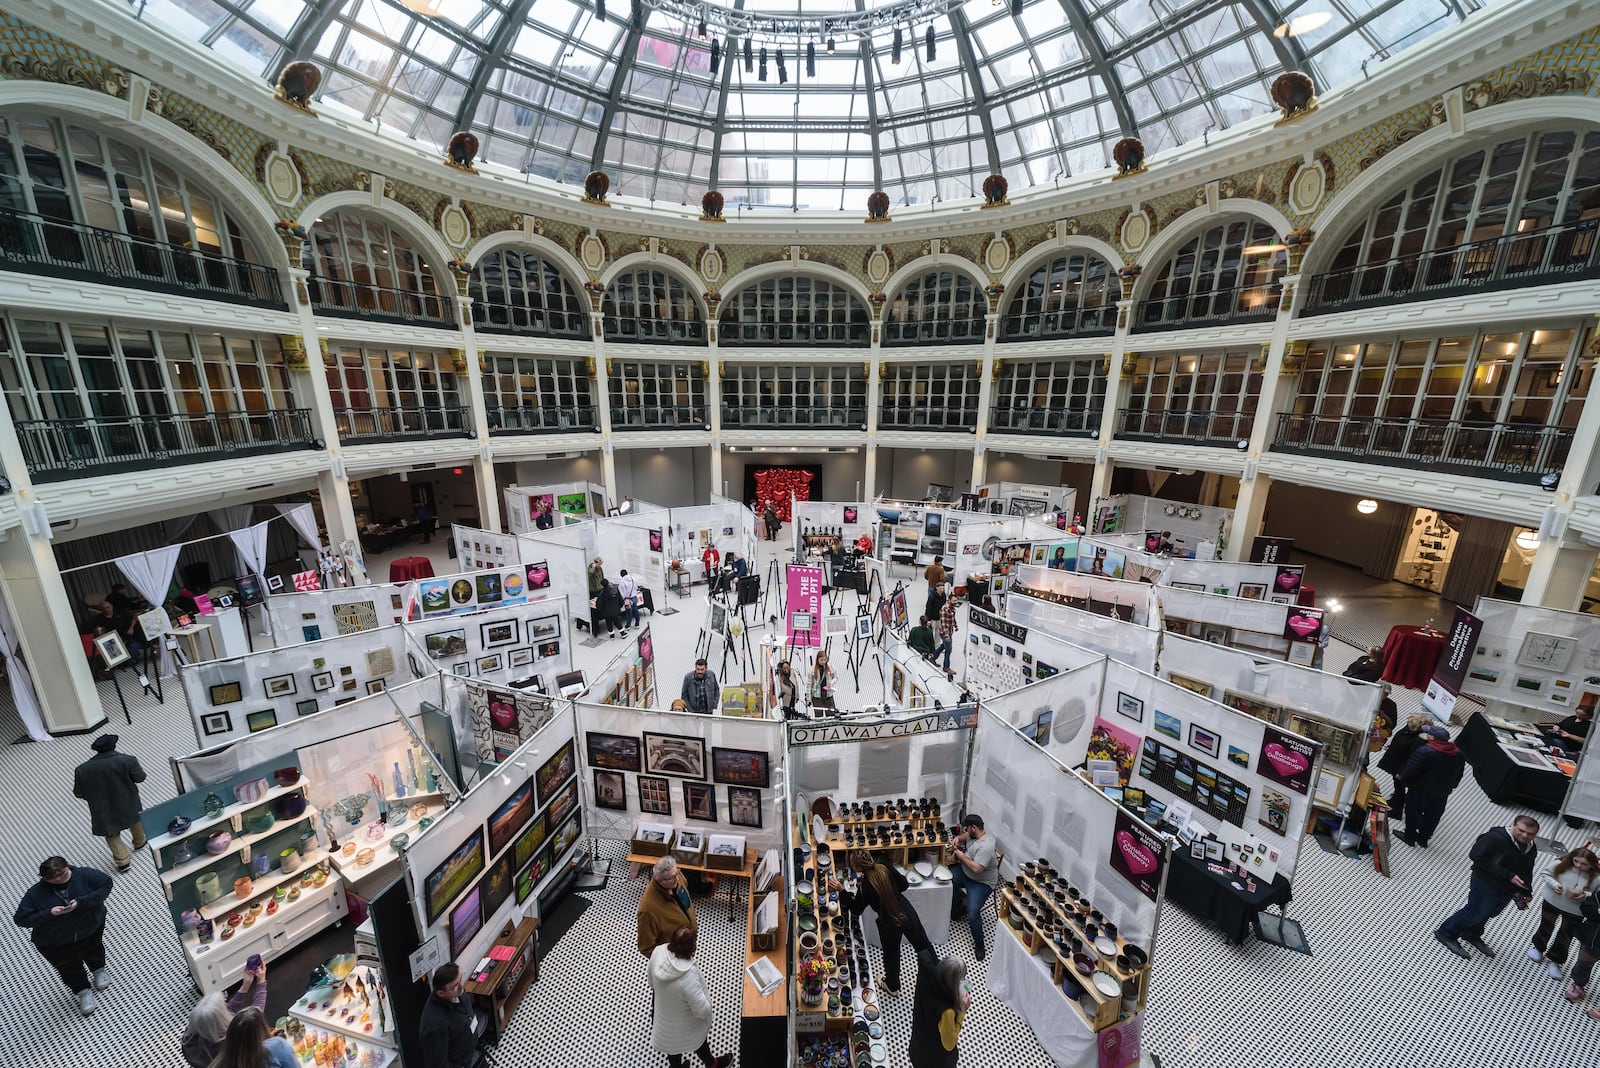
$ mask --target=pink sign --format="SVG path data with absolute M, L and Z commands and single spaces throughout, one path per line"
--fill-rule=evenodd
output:
M 1142 1018 L 1137 1015 L 1119 1024 L 1098 1033 L 1099 1059 L 1099 1068 L 1132 1068 L 1141 1062 L 1141 1033 Z
M 792 646 L 817 647 L 822 646 L 821 629 L 823 573 L 822 568 L 797 565 L 786 565 L 786 622 L 788 642 Z

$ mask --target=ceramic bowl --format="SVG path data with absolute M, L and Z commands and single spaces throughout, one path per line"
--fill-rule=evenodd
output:
M 356 863 L 358 867 L 366 867 L 373 863 L 375 859 L 375 849 L 368 847 L 358 851 L 356 855 Z

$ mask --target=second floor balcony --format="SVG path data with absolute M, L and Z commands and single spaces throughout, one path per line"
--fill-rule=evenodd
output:
M 1141 303 L 1133 328 L 1134 333 L 1174 330 L 1194 327 L 1240 324 L 1270 321 L 1277 315 L 1282 295 L 1282 283 L 1272 282 L 1266 284 L 1213 289 L 1205 288 L 1191 292 L 1175 293 L 1162 298 L 1153 297 Z
M 591 432 L 597 429 L 598 413 L 592 405 L 533 405 L 490 407 L 486 410 L 489 434 L 494 435 L 506 435 L 524 433 L 553 433 L 587 431 Z
M 1574 430 L 1570 427 L 1471 421 L 1332 416 L 1281 413 L 1271 447 L 1272 451 L 1527 483 L 1538 483 L 1542 476 L 1561 470 L 1571 446 Z
M 693 430 L 708 430 L 709 426 L 706 408 L 700 404 L 674 405 L 612 406 L 611 417 L 613 431 L 638 431 L 668 429 Z
M 384 322 L 446 328 L 453 326 L 448 304 L 439 295 L 374 285 L 313 277 L 308 283 L 310 299 L 317 314 Z
M 991 411 L 989 431 L 995 433 L 1094 438 L 1099 434 L 1102 418 L 1102 410 L 1021 406 L 1013 405 L 996 405 Z
M 373 444 L 408 440 L 474 436 L 468 412 L 464 406 L 434 407 L 351 408 L 335 409 L 335 424 L 340 441 L 350 444 Z
M 31 478 L 40 483 L 217 460 L 292 449 L 321 447 L 313 435 L 309 409 L 288 409 L 271 411 L 138 415 L 125 417 L 19 421 L 15 426 Z
M 978 411 L 976 406 L 957 406 L 923 405 L 915 406 L 885 405 L 880 410 L 878 428 L 884 430 L 908 430 L 912 429 L 954 432 L 976 432 Z
M 834 407 L 809 407 L 805 408 L 724 404 L 722 408 L 722 428 L 730 430 L 775 427 L 788 427 L 802 429 L 819 429 L 864 430 L 866 426 L 866 408 L 860 404 Z
M 1164 411 L 1124 408 L 1119 410 L 1115 435 L 1118 439 L 1184 443 L 1205 446 L 1234 446 L 1239 441 L 1249 438 L 1254 417 L 1252 413 L 1191 410 L 1187 411 Z

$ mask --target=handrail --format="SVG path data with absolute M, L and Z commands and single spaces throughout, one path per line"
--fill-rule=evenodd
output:
M 446 302 L 440 295 L 371 284 L 313 276 L 307 283 L 311 303 L 316 313 L 345 318 L 355 318 L 402 323 L 419 322 L 450 326 L 453 322 Z
M 350 442 L 456 436 L 474 436 L 466 406 L 444 407 L 336 408 L 334 412 L 336 429 L 341 441 Z
M 724 403 L 722 407 L 722 424 L 724 429 L 783 426 L 801 428 L 865 429 L 866 418 L 864 406 L 860 404 L 840 406 L 834 405 L 798 408 L 783 406 Z
M 494 436 L 521 433 L 592 431 L 597 429 L 597 410 L 591 405 L 529 405 L 515 406 L 490 406 L 485 409 L 489 433 Z
M 612 430 L 617 431 L 636 431 L 654 429 L 674 429 L 705 430 L 710 428 L 704 404 L 676 404 L 672 403 L 650 404 L 626 407 L 614 402 L 611 409 Z
M 1055 406 L 1028 406 L 1013 403 L 1009 405 L 997 405 L 990 410 L 989 432 L 1017 434 L 1036 434 L 1048 436 L 1093 437 L 1098 436 L 1104 413 L 1100 408 L 1070 408 Z
M 1270 451 L 1433 470 L 1519 482 L 1537 483 L 1544 475 L 1559 471 L 1565 463 L 1574 437 L 1574 427 L 1464 420 L 1406 419 L 1281 413 L 1278 418 Z
M 880 407 L 878 423 L 879 429 L 914 429 L 976 431 L 978 411 L 976 405 L 955 407 L 935 407 L 924 404 L 903 407 L 886 403 Z
M 1248 323 L 1270 320 L 1277 315 L 1284 288 L 1279 280 L 1264 284 L 1244 285 L 1144 300 L 1140 303 L 1132 332 L 1153 332 L 1185 328 L 1197 324 Z M 1242 298 L 1256 295 L 1262 297 L 1258 306 L 1241 308 Z
M 30 475 L 36 483 L 220 459 L 293 448 L 321 447 L 313 435 L 310 409 L 297 408 L 261 411 L 163 414 L 45 420 L 22 420 L 15 425 Z

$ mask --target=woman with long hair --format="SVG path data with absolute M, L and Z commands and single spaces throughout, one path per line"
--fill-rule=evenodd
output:
M 904 895 L 908 882 L 896 868 L 880 863 L 868 850 L 855 850 L 850 855 L 850 864 L 861 876 L 855 893 L 843 889 L 837 880 L 829 877 L 829 889 L 840 892 L 840 905 L 858 916 L 869 906 L 876 916 L 884 964 L 882 985 L 888 993 L 897 993 L 900 985 L 901 938 L 906 939 L 918 955 L 934 951 L 917 912 Z
M 958 1038 L 970 1000 L 966 979 L 966 963 L 956 958 L 937 959 L 930 949 L 919 956 L 919 971 L 915 993 L 909 1051 L 911 1068 L 955 1068 L 959 1057 Z
M 1559 858 L 1540 882 L 1540 922 L 1532 937 L 1532 945 L 1528 951 L 1529 958 L 1535 962 L 1544 961 L 1551 979 L 1561 978 L 1569 947 L 1583 921 L 1580 903 L 1600 885 L 1600 859 L 1590 849 L 1579 847 L 1569 851 Z
M 836 675 L 830 665 L 827 651 L 824 649 L 817 652 L 813 667 L 811 689 L 811 704 L 813 708 L 836 709 L 833 689 Z
M 221 1047 L 232 1018 L 248 1004 L 258 1010 L 264 1011 L 267 992 L 264 963 L 253 969 L 246 968 L 239 990 L 229 998 L 219 991 L 205 995 L 194 1008 L 180 1043 L 180 1052 L 190 1068 L 209 1068 Z
M 237 1012 L 229 1023 L 220 1049 L 209 1068 L 300 1068 L 300 1063 L 291 1044 L 284 1038 L 271 1035 L 262 1011 L 252 1005 Z

